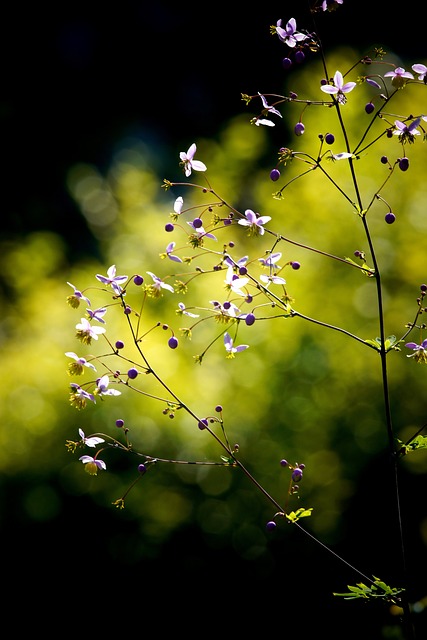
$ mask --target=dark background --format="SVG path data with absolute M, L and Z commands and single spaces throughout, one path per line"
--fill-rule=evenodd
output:
M 23 234 L 33 229 L 47 228 L 67 234 L 71 243 L 78 238 L 79 214 L 64 188 L 65 174 L 75 162 L 95 163 L 99 168 L 108 167 L 114 147 L 125 135 L 139 136 L 162 149 L 172 149 L 175 170 L 177 151 L 200 137 L 215 135 L 220 124 L 233 115 L 242 113 L 246 109 L 240 94 L 281 91 L 285 73 L 280 62 L 288 50 L 268 29 L 280 18 L 285 22 L 292 16 L 302 28 L 307 25 L 307 2 L 297 2 L 288 11 L 286 3 L 265 3 L 252 8 L 244 3 L 231 12 L 226 4 L 148 2 L 124 0 L 119 3 L 80 2 L 66 3 L 58 7 L 45 3 L 16 3 L 3 10 L 0 100 L 1 143 L 3 160 L 2 189 L 3 230 Z M 316 13 L 317 27 L 327 50 L 337 45 L 352 45 L 363 53 L 379 42 L 388 50 L 394 50 L 419 63 L 426 52 L 423 13 L 412 6 L 410 24 L 396 17 L 389 2 L 348 1 L 336 13 Z M 161 158 L 164 167 L 168 159 Z
M 0 100 L 2 167 L 2 235 L 21 235 L 37 229 L 50 229 L 63 235 L 70 246 L 91 247 L 88 231 L 64 184 L 68 169 L 79 161 L 107 168 L 116 145 L 127 135 L 140 136 L 155 148 L 172 150 L 175 169 L 177 153 L 202 136 L 214 136 L 223 121 L 245 110 L 240 94 L 279 91 L 285 75 L 280 62 L 287 49 L 269 33 L 269 26 L 293 16 L 302 28 L 306 2 L 295 2 L 299 13 L 285 3 L 241 4 L 231 12 L 231 5 L 123 1 L 116 3 L 15 4 L 3 10 Z M 155 633 L 159 632 L 238 634 L 252 632 L 256 624 L 261 633 L 285 636 L 298 630 L 302 639 L 318 637 L 376 640 L 380 631 L 358 621 L 357 608 L 334 602 L 334 620 L 330 618 L 331 558 L 317 549 L 298 559 L 292 553 L 292 535 L 278 543 L 272 554 L 277 564 L 266 572 L 260 567 L 237 558 L 231 549 L 208 550 L 199 530 L 185 529 L 165 547 L 163 557 L 132 563 L 132 545 L 136 543 L 135 523 L 112 518 L 109 509 L 95 511 L 92 501 L 80 498 L 71 499 L 65 514 L 57 524 L 28 526 L 28 522 L 5 523 L 4 553 L 17 567 L 6 585 L 12 606 L 22 614 L 21 624 L 53 631 L 53 615 L 60 616 L 62 628 L 98 634 L 116 628 L 122 633 Z M 348 2 L 334 15 L 317 15 L 326 48 L 349 44 L 364 54 L 373 44 L 380 44 L 414 62 L 425 62 L 425 8 L 399 9 L 399 18 L 389 2 Z M 357 523 L 353 523 L 355 557 L 363 554 L 368 541 L 357 538 Z M 290 588 L 300 603 L 300 609 L 290 608 L 284 593 Z M 9 496 L 11 512 L 20 487 L 13 488 Z M 116 540 L 124 542 L 120 552 L 113 549 Z M 162 157 L 156 161 L 167 168 L 169 159 Z M 373 532 L 378 513 L 371 512 Z M 14 542 L 19 550 L 9 556 Z M 313 579 L 312 564 L 318 568 Z

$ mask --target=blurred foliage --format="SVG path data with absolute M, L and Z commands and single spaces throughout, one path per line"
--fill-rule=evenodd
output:
M 99 285 L 94 277 L 115 263 L 119 275 L 152 272 L 161 277 L 187 268 L 159 257 L 170 240 L 184 244 L 187 236 L 178 229 L 168 235 L 164 229 L 176 197 L 182 194 L 186 207 L 209 203 L 213 196 L 185 187 L 165 192 L 161 189 L 162 178 L 185 181 L 178 166 L 180 149 L 169 150 L 176 158 L 177 175 L 161 176 L 154 170 L 156 150 L 138 139 L 126 139 L 105 173 L 93 165 L 77 164 L 69 172 L 68 187 L 98 244 L 100 255 L 67 262 L 64 237 L 41 231 L 0 243 L 0 262 L 2 278 L 0 335 L 2 356 L 0 395 L 1 429 L 0 472 L 9 483 L 18 476 L 29 478 L 20 505 L 28 520 L 48 520 L 57 517 L 67 496 L 85 496 L 123 521 L 133 520 L 145 543 L 133 550 L 137 557 L 157 548 L 185 523 L 198 525 L 212 548 L 230 543 L 243 559 L 267 558 L 269 541 L 263 527 L 274 509 L 235 468 L 157 464 L 129 493 L 123 513 L 111 506 L 137 476 L 138 459 L 111 451 L 105 457 L 108 469 L 93 479 L 84 473 L 83 465 L 65 449 L 65 440 L 77 440 L 79 426 L 87 434 L 105 432 L 118 436 L 115 420 L 123 418 L 136 451 L 163 458 L 219 461 L 223 451 L 185 412 L 178 411 L 173 420 L 161 413 L 165 405 L 123 388 L 121 398 L 107 398 L 79 412 L 68 404 L 69 382 L 65 352 L 104 353 L 102 339 L 84 351 L 75 338 L 75 326 L 85 312 L 67 307 L 68 281 L 81 290 Z M 345 534 L 342 515 L 357 491 L 359 475 L 387 446 L 378 353 L 338 332 L 295 318 L 259 321 L 239 329 L 238 340 L 251 346 L 232 360 L 226 359 L 221 339 L 209 350 L 200 366 L 193 360 L 223 328 L 207 321 L 195 329 L 191 341 L 180 337 L 180 347 L 172 352 L 161 328 L 148 334 L 143 348 L 156 372 L 200 416 L 213 415 L 216 404 L 224 407 L 224 424 L 230 441 L 239 443 L 241 461 L 279 503 L 285 499 L 289 476 L 279 463 L 282 458 L 307 465 L 293 509 L 313 507 L 313 514 L 303 525 L 327 543 L 339 542 Z M 247 207 L 273 218 L 267 227 L 294 241 L 343 258 L 353 257 L 355 249 L 369 253 L 361 223 L 351 206 L 318 170 L 291 183 L 279 201 L 271 195 L 283 184 L 270 182 L 269 173 L 276 163 L 278 150 L 272 146 L 267 129 L 248 124 L 259 104 L 242 105 L 242 115 L 224 123 L 215 139 L 197 140 L 197 157 L 207 163 L 209 185 L 231 205 L 243 211 Z M 383 278 L 387 335 L 401 336 L 415 316 L 420 283 L 426 281 L 424 233 L 426 229 L 425 146 L 419 138 L 407 150 L 411 168 L 405 173 L 397 171 L 380 194 L 391 204 L 398 220 L 392 225 L 384 223 L 385 204 L 377 201 L 367 215 Z M 274 248 L 283 252 L 283 261 L 299 260 L 301 270 L 286 270 L 287 288 L 296 311 L 373 341 L 379 334 L 374 282 L 352 267 L 284 241 Z M 425 422 L 424 391 L 427 370 L 408 358 L 405 349 L 388 355 L 392 407 L 396 436 L 405 442 Z M 224 298 L 224 271 L 195 278 L 185 296 L 166 294 L 144 305 L 142 322 L 147 331 L 159 321 L 179 332 L 184 320 L 176 315 L 177 303 L 207 307 L 210 300 Z M 317 155 L 319 134 L 336 133 L 334 152 L 344 151 L 332 110 L 312 105 L 304 111 L 305 135 L 296 139 L 291 133 L 301 114 L 298 104 L 283 105 L 284 137 L 280 144 Z M 385 153 L 392 163 L 403 153 L 395 135 L 363 151 L 355 164 L 364 203 L 368 204 L 389 171 L 379 159 Z M 224 244 L 233 239 L 235 256 L 261 257 L 272 246 L 270 237 L 248 238 L 240 226 L 215 230 L 218 240 L 208 245 L 221 253 Z M 342 110 L 350 139 L 355 142 L 369 119 L 363 108 L 373 91 L 364 85 L 356 89 Z M 302 98 L 322 99 L 315 91 L 324 72 L 315 62 L 298 74 L 284 92 L 294 91 Z M 391 106 L 391 120 L 417 112 L 425 87 L 414 86 L 401 91 Z M 130 343 L 122 314 L 111 307 L 106 317 L 109 340 Z M 404 460 L 403 465 L 414 478 L 426 472 L 427 458 L 422 450 Z M 330 72 L 351 66 L 358 52 L 345 49 L 334 52 Z M 351 190 L 347 162 L 335 163 L 329 170 L 345 191 Z M 286 183 L 302 170 L 295 160 L 281 172 Z M 143 380 L 145 392 L 160 395 L 152 377 Z M 427 541 L 427 519 L 424 511 L 419 520 L 420 535 Z M 211 258 L 197 257 L 188 270 L 212 264 Z M 93 305 L 102 306 L 108 301 L 89 289 Z M 138 309 L 138 290 L 129 291 L 129 302 Z M 378 121 L 371 132 L 372 140 L 385 124 Z M 192 174 L 191 179 L 203 185 L 204 175 Z

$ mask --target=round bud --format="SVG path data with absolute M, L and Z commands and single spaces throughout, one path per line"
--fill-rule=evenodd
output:
M 249 304 L 252 303 L 253 299 L 253 296 L 249 294 L 248 294 L 245 299 L 245 302 Z
M 303 51 L 299 50 L 295 52 L 295 62 L 299 64 L 301 64 L 305 59 L 305 55 Z
M 294 130 L 295 134 L 298 136 L 300 136 L 304 134 L 305 128 L 304 124 L 301 122 L 299 122 L 295 125 Z
M 294 469 L 292 473 L 292 480 L 293 482 L 297 482 L 300 481 L 303 475 L 303 470 L 298 467 Z
M 406 157 L 404 157 L 399 160 L 399 169 L 402 171 L 406 171 L 409 167 L 409 159 Z
M 254 314 L 252 313 L 248 313 L 245 318 L 245 322 L 247 326 L 249 326 L 253 325 L 256 319 Z
M 296 100 L 298 98 L 298 94 L 292 91 L 289 94 L 289 98 L 292 100 Z
M 215 407 L 215 411 L 219 413 L 222 412 L 223 408 L 222 405 L 218 405 Z
M 138 472 L 142 474 L 144 474 L 147 470 L 146 465 L 145 465 L 141 463 L 141 464 L 138 465 Z
M 280 465 L 283 467 L 287 467 L 288 465 L 288 461 L 286 459 L 282 459 L 280 462 Z
M 136 368 L 130 368 L 127 373 L 128 377 L 133 380 L 134 379 L 138 376 L 138 372 Z
M 335 139 L 334 135 L 330 133 L 327 133 L 325 137 L 325 142 L 330 145 L 331 145 L 334 143 Z
M 285 70 L 289 69 L 292 65 L 292 61 L 290 58 L 286 57 L 282 59 L 282 65 Z
M 381 158 L 381 163 L 386 164 L 388 163 L 388 157 L 384 155 Z
M 239 271 L 238 269 L 240 275 L 243 276 L 247 274 L 247 268 L 244 266 L 239 267 Z
M 193 227 L 197 229 L 197 228 L 201 228 L 203 225 L 203 223 L 201 219 L 199 218 L 195 218 L 193 221 Z
M 272 181 L 276 181 L 280 178 L 280 174 L 281 175 L 279 170 L 275 168 L 276 169 L 271 170 L 270 174 L 270 178 Z
M 420 289 L 422 292 L 426 292 L 427 290 L 427 286 L 426 284 L 422 284 L 420 285 Z
M 117 340 L 115 344 L 115 348 L 118 350 L 123 349 L 124 347 L 124 342 L 120 340 Z
M 144 280 L 144 278 L 140 275 L 135 275 L 134 280 L 133 280 L 135 285 L 137 286 L 141 286 L 143 284 Z
M 178 339 L 174 336 L 172 336 L 168 341 L 168 346 L 172 349 L 174 349 L 178 347 Z
M 301 265 L 300 264 L 298 261 L 292 261 L 291 264 L 292 269 L 297 270 L 299 269 Z
M 168 232 L 172 232 L 174 229 L 174 225 L 171 223 L 167 223 L 165 226 L 165 231 Z
M 131 307 L 127 306 L 126 306 L 124 310 L 124 312 L 126 315 L 130 315 L 132 312 L 132 311 Z
M 385 216 L 385 220 L 387 224 L 391 224 L 395 222 L 396 217 L 395 214 L 390 211 Z
M 368 102 L 365 106 L 365 112 L 368 114 L 370 114 L 375 110 L 375 106 L 372 102 Z
M 124 425 L 124 420 L 122 419 L 117 419 L 115 423 L 118 428 L 122 428 Z
M 276 522 L 272 520 L 272 521 L 267 522 L 266 526 L 266 530 L 270 532 L 271 531 L 273 531 L 276 527 L 277 526 Z
M 207 419 L 202 419 L 202 420 L 198 422 L 198 426 L 200 430 L 204 430 L 208 425 L 208 423 Z

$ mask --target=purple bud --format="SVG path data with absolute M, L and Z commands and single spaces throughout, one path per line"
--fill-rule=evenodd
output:
M 370 102 L 365 105 L 365 111 L 367 114 L 371 114 L 375 109 L 375 105 L 371 102 Z
M 172 336 L 168 341 L 168 346 L 172 349 L 174 349 L 178 347 L 178 339 L 174 336 Z
M 223 408 L 222 405 L 218 405 L 215 407 L 215 411 L 219 413 L 222 412 Z
M 124 312 L 126 315 L 130 315 L 132 312 L 132 311 L 131 307 L 127 306 L 126 306 L 124 310 Z
M 304 135 L 303 134 L 305 130 L 305 127 L 302 122 L 299 122 L 295 125 L 294 130 L 295 134 L 298 136 Z
M 385 216 L 385 220 L 387 224 L 391 224 L 395 222 L 396 217 L 395 214 L 390 211 Z
M 276 169 L 271 170 L 270 174 L 270 178 L 272 181 L 276 181 L 280 178 L 280 174 L 281 175 L 279 170 L 275 168 Z
M 426 292 L 427 290 L 427 285 L 425 284 L 421 284 L 420 286 L 420 290 L 424 292 Z
M 280 462 L 280 465 L 283 467 L 287 467 L 288 465 L 288 461 L 286 459 L 282 459 Z
M 193 221 L 193 227 L 197 229 L 197 228 L 201 228 L 203 225 L 203 223 L 201 219 L 199 218 L 195 218 Z
M 298 467 L 294 469 L 292 473 L 292 480 L 293 482 L 297 482 L 300 481 L 303 475 L 302 469 Z
M 402 171 L 406 171 L 409 167 L 409 159 L 406 157 L 404 157 L 399 160 L 399 169 Z
M 254 314 L 252 313 L 250 313 L 246 315 L 245 320 L 246 325 L 249 326 L 253 325 L 256 319 Z
M 244 266 L 239 267 L 239 271 L 238 269 L 240 275 L 243 276 L 247 274 L 247 268 Z
M 381 163 L 386 164 L 388 163 L 388 157 L 384 155 L 381 158 Z
M 147 470 L 146 465 L 145 465 L 141 463 L 141 464 L 138 465 L 138 472 L 142 474 L 144 474 Z
M 144 278 L 140 275 L 135 275 L 134 280 L 133 280 L 135 285 L 137 286 L 141 286 L 143 284 L 144 280 Z
M 303 51 L 299 50 L 295 52 L 295 62 L 299 64 L 301 64 L 305 59 L 305 55 Z
M 282 59 L 282 62 L 283 68 L 287 70 L 288 69 L 292 66 L 292 61 L 290 58 L 286 57 Z
M 203 419 L 198 422 L 198 426 L 200 430 L 204 430 L 208 425 L 208 423 L 207 419 Z
M 270 532 L 271 531 L 273 531 L 276 527 L 277 526 L 276 522 L 272 520 L 272 521 L 267 522 L 266 526 L 266 530 Z
M 124 342 L 120 340 L 117 340 L 115 344 L 115 348 L 118 350 L 123 349 L 124 347 Z
M 134 379 L 138 376 L 138 372 L 136 368 L 130 368 L 127 373 L 127 374 L 130 379 Z
M 168 232 L 172 232 L 174 229 L 174 225 L 171 223 L 167 223 L 165 226 L 165 231 Z
M 301 265 L 300 264 L 298 261 L 292 261 L 291 264 L 292 269 L 297 270 L 299 269 Z
M 325 137 L 325 142 L 330 145 L 331 145 L 334 143 L 335 139 L 334 135 L 330 133 L 327 133 Z
M 115 423 L 118 428 L 122 428 L 124 425 L 124 420 L 122 419 L 117 419 Z

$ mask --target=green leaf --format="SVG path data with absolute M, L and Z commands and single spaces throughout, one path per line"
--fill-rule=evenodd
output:
M 313 508 L 306 509 L 304 508 L 299 508 L 296 512 L 292 511 L 290 514 L 285 514 L 287 519 L 293 523 L 297 522 L 300 518 L 305 517 L 311 516 Z

